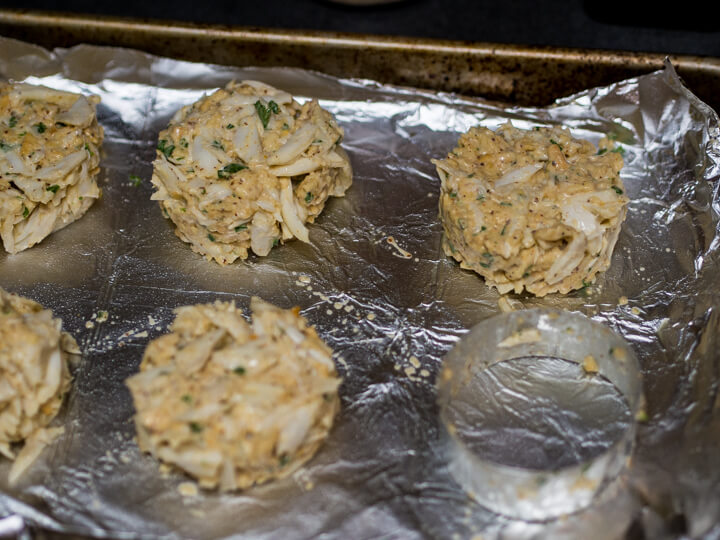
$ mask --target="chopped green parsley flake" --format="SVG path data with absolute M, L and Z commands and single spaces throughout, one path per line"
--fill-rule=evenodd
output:
M 187 140 L 184 137 L 180 139 L 180 145 L 184 148 L 188 148 L 189 144 Z
M 612 152 L 621 154 L 622 155 L 626 154 L 625 153 L 625 149 L 621 146 L 618 146 L 612 150 Z
M 200 424 L 196 422 L 190 422 L 189 425 L 191 431 L 195 433 L 199 433 L 203 431 L 203 426 Z
M 15 127 L 17 124 L 17 119 L 13 114 L 8 121 L 8 126 L 11 128 Z
M 139 187 L 142 183 L 142 179 L 137 175 L 132 174 L 132 175 L 128 176 L 134 188 L 135 187 Z
M 238 163 L 230 163 L 218 170 L 217 174 L 219 179 L 228 179 L 231 175 L 240 171 L 249 168 L 246 165 Z
M 273 247 L 277 247 L 279 243 L 279 237 L 277 238 L 275 238 L 273 242 Z
M 237 226 L 233 229 L 237 232 L 247 229 L 247 225 L 243 225 L 245 224 Z
M 314 196 L 313 195 L 311 192 L 308 192 L 305 197 L 305 201 L 306 203 L 310 203 L 313 199 Z
M 512 203 L 506 202 L 502 201 L 504 202 L 500 202 L 501 207 L 502 206 L 506 206 L 508 207 L 512 206 Z
M 612 188 L 618 195 L 622 195 L 623 194 L 623 190 L 622 189 L 618 187 L 613 185 Z
M 87 143 L 85 143 L 84 146 L 85 150 L 92 156 L 94 155 L 92 151 Z
M 55 184 L 47 187 L 46 190 L 49 191 L 56 194 L 59 189 L 59 185 Z
M 34 125 L 34 126 L 38 133 L 43 133 L 45 132 L 47 128 L 45 124 L 41 122 L 38 123 Z
M 175 150 L 175 146 L 167 143 L 169 142 L 165 139 L 161 139 L 158 143 L 157 149 L 169 159 L 172 155 L 173 151 Z
M 458 194 L 459 193 L 452 191 L 454 192 L 449 192 L 449 196 L 453 198 L 456 198 Z
M 12 147 L 11 145 L 4 143 L 1 139 L 0 141 L 0 150 L 7 151 L 11 149 Z
M 192 396 L 188 394 L 186 394 L 181 397 L 181 400 L 186 403 L 191 403 L 192 401 Z
M 557 141 L 553 140 L 555 139 L 550 139 L 550 142 L 553 144 L 557 145 L 562 152 L 563 149 L 562 145 L 560 145 Z
M 597 155 L 602 155 L 607 152 L 607 148 L 602 148 L 598 150 Z
M 212 140 L 214 141 L 210 144 L 215 148 L 223 151 L 225 150 L 224 146 L 221 142 L 217 140 Z
M 234 373 L 237 375 L 243 375 L 246 373 L 246 369 L 242 366 L 238 366 L 233 369 L 233 373 Z
M 210 233 L 209 232 L 207 236 L 210 241 L 215 242 L 215 237 Z
M 231 123 L 230 123 L 226 125 L 226 129 L 233 129 L 236 127 Z
M 270 119 L 272 113 L 279 114 L 279 107 L 276 102 L 272 101 L 272 100 L 268 102 L 267 106 L 263 104 L 260 100 L 255 102 L 254 106 L 264 128 L 267 128 L 268 123 Z
M 289 463 L 290 459 L 287 455 L 288 454 L 282 454 L 279 458 L 279 465 L 282 467 L 286 466 Z
M 28 217 L 30 212 L 28 208 L 27 207 L 23 205 L 23 218 L 27 218 Z

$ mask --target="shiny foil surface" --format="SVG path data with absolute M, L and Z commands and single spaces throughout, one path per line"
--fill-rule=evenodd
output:
M 98 115 L 106 134 L 100 181 L 104 196 L 82 219 L 16 256 L 0 253 L 0 286 L 49 306 L 78 341 L 84 356 L 73 368 L 74 384 L 57 424 L 66 426 L 65 434 L 49 447 L 16 487 L 7 486 L 8 461 L 0 460 L 0 518 L 0 537 L 34 530 L 59 531 L 86 536 L 196 538 L 527 538 L 718 537 L 720 533 L 720 319 L 719 202 L 720 146 L 717 115 L 686 89 L 669 64 L 662 71 L 577 94 L 544 109 L 505 107 L 461 96 L 386 86 L 367 80 L 342 80 L 298 69 L 234 68 L 181 62 L 124 49 L 83 46 L 51 51 L 0 37 L 0 77 L 101 96 Z M 561 123 L 575 136 L 595 142 L 610 133 L 625 150 L 622 177 L 631 202 L 609 269 L 592 286 L 565 296 L 509 296 L 515 308 L 545 306 L 581 312 L 612 328 L 627 340 L 641 363 L 648 417 L 638 427 L 634 453 L 621 478 L 586 511 L 545 523 L 524 522 L 493 514 L 471 500 L 449 474 L 442 451 L 435 382 L 444 355 L 475 324 L 499 312 L 499 295 L 442 253 L 438 205 L 439 181 L 430 159 L 445 157 L 461 133 L 476 125 L 494 128 L 509 120 L 519 128 Z M 160 470 L 153 457 L 140 453 L 134 440 L 133 404 L 123 381 L 137 370 L 146 343 L 167 331 L 175 306 L 232 299 L 246 309 L 253 294 L 284 307 L 298 306 L 333 350 L 341 377 L 341 411 L 326 443 L 303 469 L 287 479 L 232 494 L 179 492 L 189 478 L 178 472 Z M 301 99 L 318 98 L 345 130 L 344 143 L 354 169 L 354 182 L 344 198 L 332 199 L 310 230 L 310 245 L 295 241 L 226 267 L 204 260 L 178 239 L 151 196 L 150 179 L 158 134 L 176 110 L 232 80 L 254 79 L 285 89 Z M 568 429 L 549 436 L 548 444 L 582 443 L 593 431 Z M 524 415 L 534 404 L 519 400 Z M 143 180 L 135 187 L 131 174 Z

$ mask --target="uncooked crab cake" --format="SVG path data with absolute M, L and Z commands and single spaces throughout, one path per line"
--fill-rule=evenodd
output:
M 60 409 L 65 394 L 70 386 L 70 375 L 68 365 L 69 355 L 80 353 L 71 335 L 62 332 L 60 319 L 54 318 L 52 312 L 33 301 L 7 292 L 0 288 L 0 454 L 15 461 L 10 469 L 9 478 L 12 484 L 41 452 L 44 447 L 63 431 L 62 427 L 46 428 Z M 25 441 L 25 447 L 16 455 L 12 444 Z
M 37 244 L 49 235 L 82 217 L 101 193 L 95 179 L 99 170 L 99 148 L 102 142 L 103 131 L 96 118 L 96 108 L 99 98 L 25 84 L 0 84 L 0 237 L 7 252 L 16 253 Z
M 294 308 L 286 311 L 254 297 L 251 301 L 252 319 L 249 324 L 233 302 L 180 307 L 170 333 L 154 340 L 147 347 L 138 373 L 127 380 L 136 408 L 135 422 L 139 447 L 164 462 L 178 467 L 196 479 L 202 487 L 228 491 L 286 476 L 311 458 L 328 434 L 339 406 L 338 387 L 341 382 L 336 373 L 330 350 Z
M 332 116 L 313 99 L 301 105 L 288 93 L 255 81 L 233 82 L 177 112 L 166 129 L 160 133 L 152 180 L 156 190 L 152 198 L 159 201 L 165 215 L 175 223 L 177 236 L 190 244 L 193 250 L 221 264 L 230 264 L 238 258 L 246 259 L 250 248 L 256 255 L 265 256 L 278 243 L 295 237 L 305 242 L 309 241 L 306 222 L 313 222 L 323 208 L 329 196 L 342 196 L 351 184 L 352 177 L 349 159 L 339 145 L 344 133 Z
M 474 128 L 461 136 L 457 147 L 444 160 L 433 160 L 441 180 L 440 215 L 444 231 L 443 246 L 445 253 L 459 261 L 462 267 L 474 270 L 501 293 L 527 291 L 540 297 L 556 291 L 564 294 L 592 283 L 597 273 L 608 268 L 625 214 L 628 201 L 619 173 L 623 165 L 621 148 L 613 149 L 612 141 L 601 139 L 599 151 L 590 141 L 574 139 L 567 129 L 559 127 L 537 127 L 531 130 L 520 130 L 508 123 L 493 131 L 482 127 Z

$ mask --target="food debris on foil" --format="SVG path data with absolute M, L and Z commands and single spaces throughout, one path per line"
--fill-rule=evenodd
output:
M 720 409 L 717 398 L 720 358 L 719 197 L 720 147 L 717 115 L 684 87 L 669 62 L 663 70 L 564 98 L 548 108 L 502 107 L 473 98 L 388 86 L 365 80 L 343 80 L 299 69 L 225 67 L 175 61 L 125 49 L 85 46 L 52 51 L 0 37 L 0 80 L 11 79 L 99 97 L 98 119 L 105 131 L 99 180 L 104 195 L 83 218 L 20 254 L 0 254 L 0 286 L 51 308 L 79 343 L 84 357 L 73 369 L 73 387 L 54 425 L 64 425 L 65 433 L 49 446 L 16 486 L 6 484 L 8 460 L 0 461 L 0 512 L 2 527 L 26 527 L 92 536 L 140 535 L 178 537 L 351 538 L 383 536 L 414 538 L 624 537 L 628 531 L 641 531 L 645 537 L 716 537 L 720 532 Z M 501 311 L 540 306 L 579 311 L 607 325 L 628 340 L 642 366 L 647 404 L 631 461 L 621 480 L 586 511 L 550 523 L 525 523 L 493 514 L 472 501 L 452 479 L 438 450 L 439 426 L 434 383 L 444 354 L 475 324 Z M 167 331 L 176 306 L 234 300 L 246 311 L 253 295 L 284 308 L 296 306 L 332 349 L 340 377 L 341 410 L 327 441 L 300 474 L 243 491 L 224 493 L 188 488 L 188 478 L 174 471 L 162 471 L 153 458 L 138 451 L 132 419 L 134 412 L 125 380 L 136 373 L 146 344 Z M 444 255 L 438 211 L 439 180 L 430 159 L 442 159 L 456 145 L 459 135 L 477 125 L 495 130 L 509 120 L 520 129 L 561 124 L 596 145 L 605 136 L 624 148 L 622 180 L 631 202 L 609 267 L 590 287 L 564 295 L 501 297 L 480 278 Z M 209 263 L 179 240 L 153 200 L 150 180 L 158 135 L 176 110 L 229 83 L 250 78 L 292 93 L 301 102 L 314 98 L 338 120 L 353 169 L 353 183 L 343 199 L 332 199 L 314 224 L 308 226 L 310 244 L 292 240 L 267 254 L 223 267 Z

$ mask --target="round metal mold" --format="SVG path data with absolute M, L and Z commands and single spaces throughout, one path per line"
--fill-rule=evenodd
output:
M 451 475 L 474 500 L 493 512 L 528 521 L 544 521 L 585 509 L 620 474 L 631 453 L 636 430 L 636 418 L 644 406 L 640 368 L 634 353 L 624 339 L 605 326 L 577 313 L 546 309 L 533 309 L 495 315 L 475 326 L 445 357 L 438 381 L 438 398 L 443 429 L 443 447 Z

